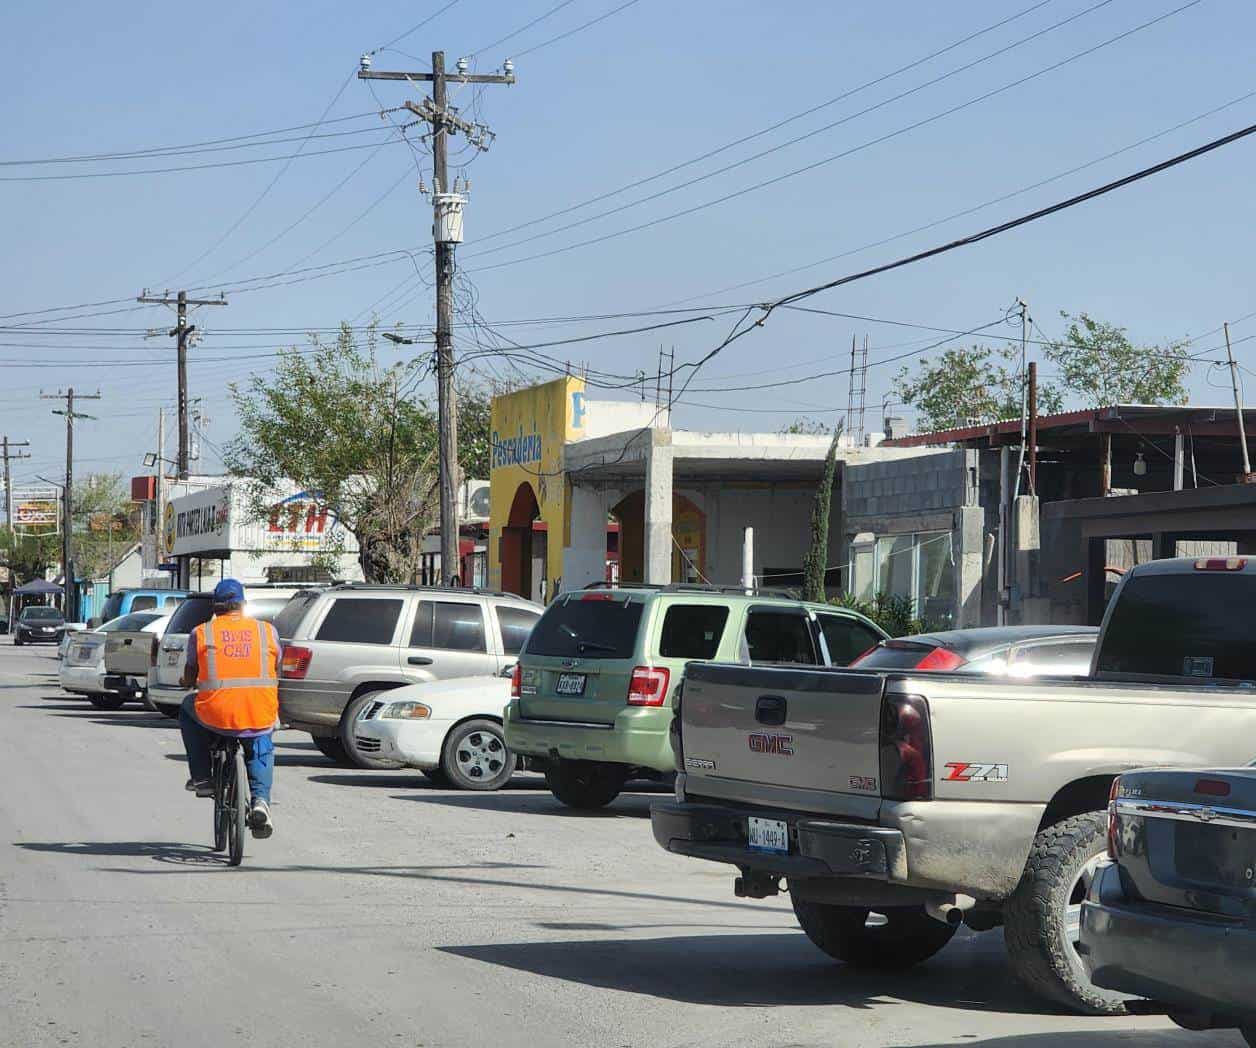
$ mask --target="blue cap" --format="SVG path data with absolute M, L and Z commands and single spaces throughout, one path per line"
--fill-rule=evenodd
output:
M 244 592 L 242 584 L 234 578 L 225 578 L 218 582 L 213 592 L 214 603 L 244 602 Z

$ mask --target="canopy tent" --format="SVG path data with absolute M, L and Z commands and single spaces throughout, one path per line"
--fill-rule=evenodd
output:
M 62 587 L 46 580 L 37 578 L 17 588 L 14 592 L 18 595 L 28 596 L 41 595 L 60 595 L 63 591 Z

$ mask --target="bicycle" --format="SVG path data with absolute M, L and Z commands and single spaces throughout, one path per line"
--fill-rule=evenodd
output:
M 219 735 L 211 745 L 211 780 L 214 792 L 213 850 L 217 852 L 228 851 L 229 866 L 239 866 L 243 859 L 244 837 L 249 815 L 248 781 L 243 751 L 238 739 Z

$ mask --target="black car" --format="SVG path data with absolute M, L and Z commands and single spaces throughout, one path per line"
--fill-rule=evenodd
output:
M 1026 677 L 1053 676 L 1083 676 L 1088 674 L 1099 628 L 1087 626 L 1003 626 L 948 630 L 884 640 L 855 659 L 851 668 L 954 671 Z
M 46 606 L 30 606 L 22 609 L 15 624 L 13 634 L 13 644 L 18 645 L 43 642 L 57 644 L 66 623 L 62 612 L 55 608 Z
M 1108 843 L 1110 863 L 1098 866 L 1082 909 L 1079 951 L 1094 985 L 1143 998 L 1126 1005 L 1132 1013 L 1163 1013 L 1186 1029 L 1240 1028 L 1249 1045 L 1256 1046 L 1256 906 L 1256 768 L 1219 770 L 1151 769 L 1122 774 L 1114 782 L 1109 810 Z

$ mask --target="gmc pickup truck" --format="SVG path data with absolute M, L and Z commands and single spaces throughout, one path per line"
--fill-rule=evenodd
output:
M 798 922 L 816 947 L 846 964 L 900 969 L 942 950 L 961 923 L 979 931 L 1003 926 L 1011 968 L 1032 990 L 1079 1013 L 1115 1014 L 1125 1010 L 1122 995 L 1092 985 L 1077 951 L 1082 903 L 1106 849 L 1106 811 L 1113 777 L 1144 766 L 1234 766 L 1251 762 L 1256 752 L 1256 559 L 1156 560 L 1126 574 L 1106 611 L 1089 676 L 1050 680 L 949 673 L 755 667 L 709 663 L 690 663 L 671 729 L 678 766 L 675 800 L 652 806 L 656 842 L 674 853 L 736 865 L 735 894 L 753 899 L 776 895 L 785 881 Z

